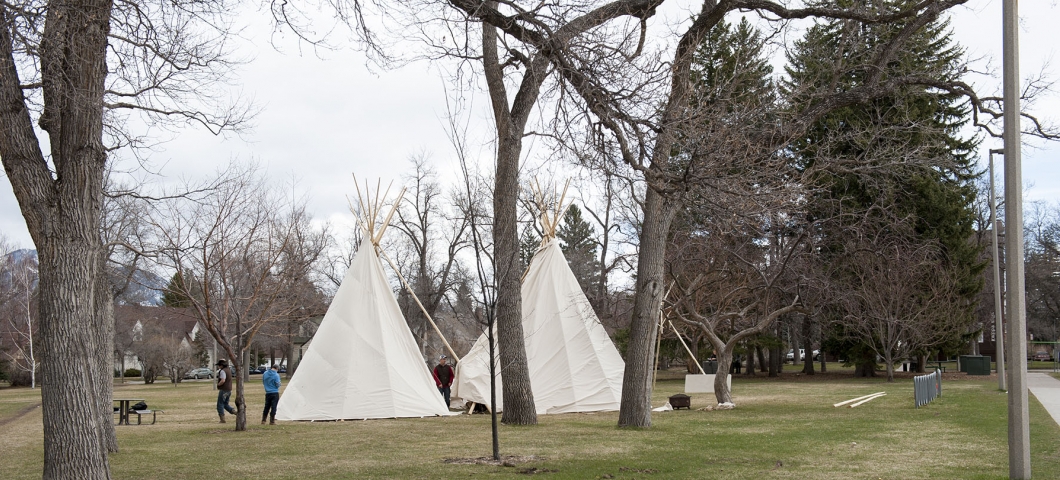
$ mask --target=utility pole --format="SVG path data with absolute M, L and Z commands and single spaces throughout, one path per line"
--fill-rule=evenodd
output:
M 998 154 L 1004 154 L 1004 149 L 990 149 L 989 154 L 989 164 L 990 186 L 989 194 L 992 241 L 994 295 L 995 328 L 996 362 L 999 390 L 1007 392 L 1007 385 L 1004 354 L 1004 338 L 1000 276 L 1000 270 L 998 240 L 998 223 L 996 215 L 994 160 L 993 155 Z
M 1009 477 L 1013 479 L 1031 479 L 1026 352 L 1027 354 L 1023 233 L 1021 156 L 1020 131 L 1020 102 L 1018 39 L 1018 0 L 1003 0 L 1003 110 L 1005 165 L 1006 260 L 1006 308 L 1009 326 L 1009 355 L 1012 360 L 1008 394 L 1008 417 Z

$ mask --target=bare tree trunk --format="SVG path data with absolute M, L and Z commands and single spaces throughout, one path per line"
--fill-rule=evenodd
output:
M 769 370 L 768 365 L 765 359 L 764 350 L 761 345 L 755 345 L 755 352 L 757 355 L 759 368 L 761 373 L 767 373 Z
M 886 349 L 884 355 L 884 359 L 886 366 L 887 378 L 887 382 L 894 382 L 894 366 L 893 357 L 890 349 Z
M 654 357 L 654 339 L 657 333 L 659 310 L 665 290 L 665 260 L 666 238 L 672 220 L 677 210 L 675 203 L 648 187 L 643 208 L 644 214 L 640 241 L 636 288 L 624 376 L 619 417 L 619 426 L 651 427 L 652 368 Z
M 780 323 L 778 320 L 774 328 L 774 332 L 778 340 L 777 344 L 770 349 L 769 362 L 769 377 L 778 377 L 782 371 L 783 363 L 783 358 L 782 343 L 779 342 L 781 330 Z
M 812 327 L 810 318 L 804 315 L 801 328 L 801 337 L 804 343 L 804 347 L 806 351 L 806 359 L 805 357 L 802 373 L 809 375 L 815 375 L 813 357 L 813 344 L 811 340 Z
M 728 384 L 728 373 L 732 363 L 732 349 L 728 348 L 719 348 L 717 353 L 718 363 L 718 372 L 715 376 L 714 391 L 716 395 L 716 399 L 719 404 L 726 403 L 733 403 L 730 390 Z
M 112 357 L 110 350 L 101 359 L 94 330 L 96 319 L 94 296 L 98 274 L 100 219 L 106 153 L 102 143 L 102 101 L 107 70 L 105 58 L 112 2 L 105 0 L 85 0 L 48 8 L 40 48 L 44 111 L 38 123 L 49 135 L 51 161 L 45 159 L 27 107 L 15 61 L 10 25 L 17 21 L 4 9 L 5 28 L 0 29 L 0 156 L 39 256 L 39 289 L 40 341 L 42 348 L 42 400 L 44 464 L 43 479 L 109 479 L 108 450 L 102 441 L 98 397 L 98 364 Z
M 108 451 L 114 453 L 119 451 L 113 420 L 113 362 L 107 360 L 112 358 L 114 347 L 114 295 L 105 271 L 106 254 L 104 249 L 100 249 L 99 262 L 98 266 L 99 270 L 95 283 L 96 288 L 94 300 L 96 313 L 95 318 L 96 324 L 94 329 L 98 361 L 97 368 L 97 391 L 95 399 L 99 407 L 101 441 Z
M 529 376 L 522 323 L 521 282 L 522 270 L 519 259 L 519 244 L 517 226 L 518 181 L 523 132 L 545 76 L 548 60 L 539 54 L 529 63 L 510 109 L 503 77 L 503 70 L 498 58 L 496 28 L 483 22 L 483 66 L 495 118 L 498 144 L 495 174 L 493 235 L 497 286 L 496 323 L 502 375 L 504 382 L 502 423 L 528 426 L 537 423 L 536 412 Z
M 747 350 L 748 350 L 747 357 L 747 366 L 745 374 L 748 376 L 755 376 L 755 369 L 756 371 L 755 362 L 755 357 L 754 346 L 748 345 Z
M 826 370 L 826 355 L 824 346 L 825 340 L 825 327 L 823 324 L 820 329 L 819 341 L 820 341 L 819 345 L 820 365 L 820 371 L 825 374 Z

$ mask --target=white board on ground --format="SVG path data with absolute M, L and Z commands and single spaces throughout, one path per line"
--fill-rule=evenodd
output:
M 713 393 L 714 391 L 715 374 L 687 374 L 685 378 L 685 388 L 684 393 Z M 731 392 L 731 373 L 727 377 L 727 381 L 728 387 Z

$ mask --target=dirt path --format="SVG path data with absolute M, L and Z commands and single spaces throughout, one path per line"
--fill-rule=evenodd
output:
M 21 418 L 42 405 L 41 401 L 25 407 L 17 412 L 12 416 L 8 418 L 0 419 L 0 427 L 2 427 Z

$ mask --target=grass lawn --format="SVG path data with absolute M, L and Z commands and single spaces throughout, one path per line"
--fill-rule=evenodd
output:
M 523 471 L 553 478 L 963 478 L 1006 478 L 1007 466 L 1005 395 L 996 390 L 996 378 L 947 374 L 942 397 L 922 409 L 913 408 L 912 381 L 904 377 L 889 385 L 880 379 L 854 379 L 844 372 L 810 377 L 787 373 L 780 379 L 734 377 L 735 411 L 695 411 L 713 403 L 713 394 L 693 394 L 693 410 L 652 414 L 654 425 L 651 429 L 617 429 L 617 412 L 541 416 L 537 427 L 500 427 L 502 455 L 533 456 L 537 459 L 511 467 L 444 463 L 447 458 L 488 456 L 490 446 L 489 415 L 319 423 L 285 422 L 273 427 L 258 425 L 263 398 L 259 377 L 249 383 L 249 431 L 234 433 L 232 424 L 218 425 L 209 381 L 168 384 L 115 386 L 115 396 L 146 398 L 151 408 L 165 410 L 157 425 L 118 427 L 121 452 L 110 456 L 114 478 L 434 478 L 523 477 Z M 16 419 L 11 415 L 39 401 L 39 390 L 0 388 L 0 471 L 3 478 L 39 478 L 42 466 L 42 427 L 39 407 Z M 1060 430 L 1032 395 L 1031 412 L 1032 469 L 1036 478 L 1060 478 Z M 684 390 L 680 375 L 672 372 L 659 380 L 653 404 L 661 405 L 667 396 Z M 883 390 L 889 395 L 857 408 L 833 408 L 832 403 Z

